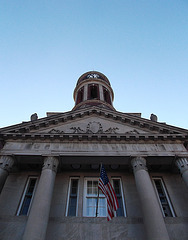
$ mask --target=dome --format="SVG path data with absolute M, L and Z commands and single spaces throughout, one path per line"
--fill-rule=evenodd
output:
M 80 76 L 80 77 L 77 82 L 77 86 L 78 85 L 82 82 L 89 79 L 91 80 L 93 79 L 97 80 L 98 79 L 104 81 L 110 86 L 110 83 L 107 77 L 103 74 L 99 72 L 95 71 L 91 71 L 87 72 Z
M 110 82 L 107 77 L 103 74 L 99 72 L 95 71 L 89 71 L 80 76 L 77 82 L 73 95 L 75 102 L 75 106 L 72 110 L 79 109 L 91 106 L 98 106 L 102 108 L 106 108 L 108 109 L 115 110 L 112 104 L 114 96 L 114 94 L 110 84 Z

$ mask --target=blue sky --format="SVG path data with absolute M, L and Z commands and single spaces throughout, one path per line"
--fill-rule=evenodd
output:
M 151 113 L 156 114 L 160 122 L 184 128 L 188 128 L 188 28 L 188 0 L 66 0 L 42 1 L 0 0 L 0 77 L 1 87 L 0 96 L 1 100 L 0 121 L 0 127 L 8 126 L 30 120 L 30 115 L 36 112 L 40 118 L 45 117 L 46 112 L 64 112 L 69 111 L 74 107 L 73 92 L 77 80 L 83 73 L 93 70 L 99 71 L 108 76 L 115 94 L 114 105 L 117 111 L 128 112 L 141 112 L 143 117 L 149 119 Z

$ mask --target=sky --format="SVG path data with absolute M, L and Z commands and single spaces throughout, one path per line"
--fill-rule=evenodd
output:
M 74 106 L 73 93 L 77 80 L 83 73 L 94 70 L 101 72 L 110 80 L 115 96 L 113 104 L 117 111 L 128 113 L 142 113 L 142 117 L 149 119 L 151 113 L 157 114 L 159 122 L 165 122 L 171 125 L 188 129 L 188 0 L 44 0 L 33 0 L 29 1 L 21 0 L 0 0 L 0 7 L 0 128 L 30 120 L 32 114 L 37 113 L 39 118 L 45 117 L 47 112 L 63 112 L 70 111 Z

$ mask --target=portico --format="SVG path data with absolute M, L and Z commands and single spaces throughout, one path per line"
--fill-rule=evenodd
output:
M 116 111 L 113 105 L 113 91 L 109 81 L 102 73 L 92 71 L 84 74 L 79 78 L 74 93 L 75 106 L 71 111 L 63 113 L 48 113 L 46 118 L 36 119 L 0 130 L 0 139 L 2 139 L 0 154 L 0 187 L 1 191 L 0 200 L 0 225 L 3 229 L 0 233 L 0 239 L 5 240 L 14 238 L 14 240 L 58 240 L 67 239 L 108 240 L 112 239 L 157 240 L 186 240 L 188 232 L 186 227 L 188 212 L 187 206 L 188 196 L 188 152 L 186 147 L 188 140 L 188 131 L 186 130 L 152 120 L 142 118 L 140 113 L 124 113 Z M 104 196 L 100 196 L 99 210 L 102 217 L 95 217 L 97 183 L 99 176 L 99 167 L 102 162 L 105 167 L 109 178 L 115 189 L 121 209 L 109 224 L 106 220 L 105 215 L 106 204 Z M 179 229 L 184 230 L 180 238 Z

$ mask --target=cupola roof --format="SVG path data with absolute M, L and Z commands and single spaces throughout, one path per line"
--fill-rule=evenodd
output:
M 110 84 L 110 82 L 107 77 L 103 74 L 99 72 L 95 71 L 90 71 L 81 75 L 78 80 L 75 88 L 73 96 L 75 101 L 75 106 L 73 110 L 82 108 L 90 106 L 100 106 L 101 108 L 105 108 L 113 110 L 115 110 L 112 103 L 114 98 L 114 94 Z

